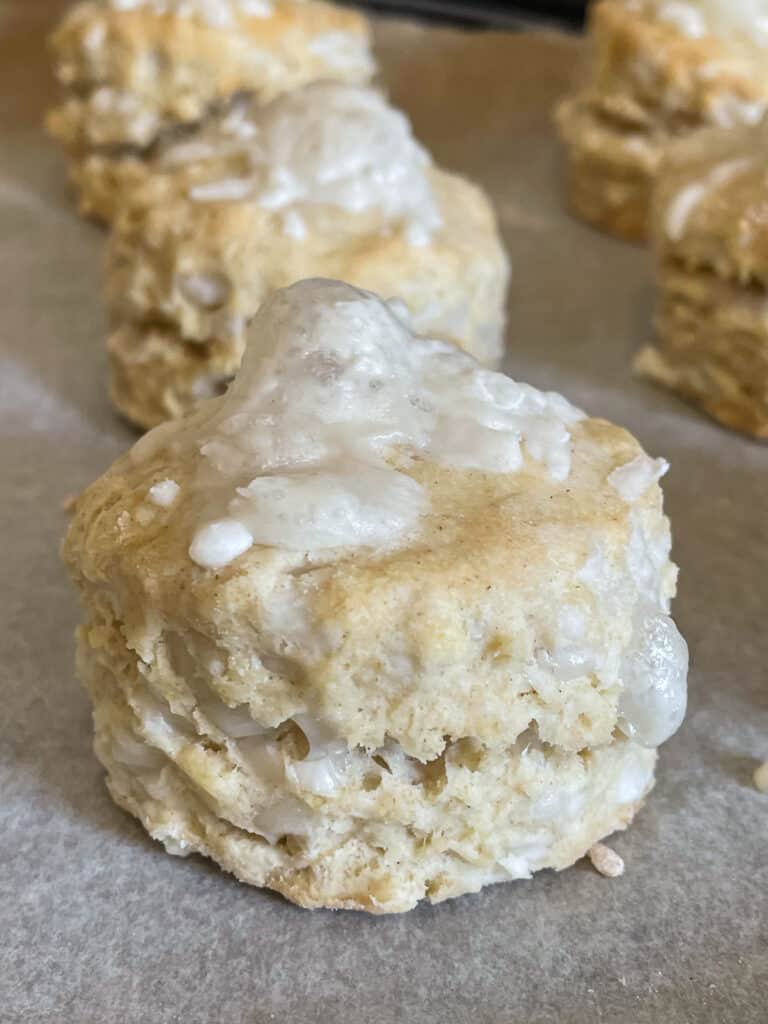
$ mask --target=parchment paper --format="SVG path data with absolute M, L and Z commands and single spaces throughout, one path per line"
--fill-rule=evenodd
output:
M 379 50 L 391 95 L 413 118 L 417 132 L 443 164 L 478 178 L 494 195 L 515 268 L 510 310 L 508 372 L 541 387 L 560 389 L 586 410 L 620 421 L 673 464 L 665 486 L 682 576 L 675 614 L 693 653 L 688 721 L 663 751 L 657 788 L 634 826 L 612 843 L 627 861 L 625 877 L 608 881 L 584 864 L 393 918 L 301 911 L 272 895 L 243 887 L 200 858 L 172 859 L 109 800 L 91 751 L 88 704 L 73 675 L 71 633 L 78 616 L 74 598 L 56 558 L 66 517 L 59 503 L 99 474 L 134 437 L 107 404 L 100 279 L 103 233 L 77 219 L 66 191 L 60 158 L 40 132 L 41 114 L 51 97 L 42 38 L 63 5 L 43 0 L 0 1 L 0 308 L 2 445 L 0 459 L 2 777 L 0 781 L 0 1018 L 3 1022 L 257 1024 L 282 1019 L 297 1024 L 493 1024 L 571 1022 L 764 1024 L 768 1019 L 768 799 L 750 786 L 751 771 L 768 753 L 766 606 L 768 449 L 725 431 L 629 373 L 631 355 L 648 336 L 652 292 L 646 252 L 600 236 L 566 218 L 561 209 L 556 148 L 547 115 L 572 74 L 578 44 L 558 35 L 469 34 L 393 23 L 380 25 Z

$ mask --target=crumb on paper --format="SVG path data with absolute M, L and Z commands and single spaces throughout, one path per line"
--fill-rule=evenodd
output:
M 60 508 L 66 513 L 71 513 L 74 509 L 80 494 L 74 493 L 69 493 L 63 497 L 60 503 Z
M 625 865 L 622 857 L 609 847 L 601 843 L 597 843 L 589 850 L 588 855 L 593 866 L 601 875 L 612 878 L 621 876 L 624 872 Z
M 755 771 L 753 777 L 754 784 L 758 791 L 768 794 L 768 761 L 764 761 Z

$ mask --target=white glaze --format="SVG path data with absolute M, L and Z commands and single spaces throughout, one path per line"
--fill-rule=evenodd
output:
M 681 190 L 675 196 L 666 211 L 666 234 L 670 240 L 677 242 L 682 238 L 686 227 L 692 213 L 708 192 L 707 184 L 700 182 L 694 182 Z
M 251 201 L 270 210 L 283 211 L 285 233 L 301 239 L 305 230 L 304 215 L 313 205 L 330 205 L 356 214 L 376 210 L 388 224 L 404 223 L 407 242 L 415 246 L 427 245 L 433 233 L 442 223 L 427 174 L 431 162 L 425 150 L 414 140 L 407 117 L 387 104 L 383 97 L 373 89 L 322 81 L 300 88 L 261 108 L 255 104 L 238 106 L 224 118 L 204 129 L 200 140 L 178 142 L 163 149 L 159 164 L 170 169 L 185 164 L 235 156 L 250 169 L 236 176 L 215 177 L 191 185 L 188 196 L 197 202 Z
M 554 479 L 566 479 L 569 469 L 569 433 L 566 426 L 581 415 L 558 396 L 547 396 L 478 367 L 474 361 L 447 344 L 415 338 L 388 306 L 372 295 L 334 282 L 306 281 L 275 295 L 260 312 L 240 374 L 207 426 L 200 448 L 207 478 L 225 503 L 226 520 L 199 530 L 190 555 L 202 565 L 221 565 L 245 549 L 247 533 L 258 543 L 311 550 L 350 544 L 379 546 L 402 536 L 427 509 L 425 492 L 414 480 L 388 466 L 384 457 L 396 447 L 421 452 L 437 462 L 492 472 L 513 472 L 523 465 L 522 440 L 531 457 L 545 463 Z
M 189 550 L 190 558 L 203 568 L 216 569 L 225 566 L 249 549 L 254 541 L 253 535 L 241 521 L 230 518 L 225 518 L 208 523 L 196 533 Z
M 669 464 L 662 458 L 652 459 L 643 452 L 628 463 L 612 471 L 608 477 L 608 482 L 627 504 L 632 504 L 639 499 L 651 485 L 659 480 L 669 470 Z
M 322 817 L 310 809 L 303 801 L 293 796 L 288 796 L 278 801 L 254 819 L 251 830 L 261 835 L 274 845 L 281 836 L 288 834 L 308 836 L 322 825 Z
M 370 56 L 366 50 L 361 47 L 359 38 L 351 33 L 340 31 L 329 31 L 314 38 L 309 44 L 308 49 L 314 55 L 321 58 L 331 68 L 346 72 L 356 71 L 362 76 L 369 77 L 373 74 L 374 68 Z
M 190 557 L 201 566 L 216 569 L 228 564 L 255 543 L 306 551 L 350 545 L 379 546 L 399 541 L 429 508 L 425 490 L 409 476 L 393 468 L 389 461 L 398 450 L 406 467 L 413 454 L 445 466 L 496 473 L 514 473 L 523 467 L 525 456 L 540 464 L 554 482 L 566 481 L 570 471 L 570 426 L 584 415 L 559 395 L 541 392 L 480 367 L 474 360 L 450 344 L 418 337 L 375 295 L 335 282 L 309 279 L 274 294 L 256 315 L 241 371 L 226 395 L 209 403 L 188 425 L 162 429 L 157 443 L 152 432 L 134 447 L 131 458 L 140 462 L 163 445 L 199 452 L 199 468 L 192 486 L 185 487 L 186 507 L 194 506 L 201 521 L 190 548 Z
M 666 2 L 661 5 L 658 12 L 659 19 L 673 26 L 684 35 L 693 38 L 698 38 L 707 34 L 707 22 L 702 12 L 691 3 L 683 2 Z
M 425 151 L 414 141 L 407 117 L 387 104 L 375 90 L 333 83 L 317 83 L 274 100 L 260 119 L 259 143 L 266 163 L 266 177 L 259 191 L 259 204 L 278 210 L 297 203 L 330 204 L 355 213 L 377 208 L 389 221 L 404 220 L 429 232 L 439 226 L 440 220 L 426 175 L 430 161 Z
M 665 222 L 666 234 L 671 241 L 678 242 L 682 239 L 691 216 L 703 199 L 714 190 L 726 184 L 743 171 L 749 168 L 752 164 L 751 158 L 741 158 L 721 163 L 714 168 L 699 182 L 694 182 L 686 186 L 675 195 L 667 208 Z
M 668 581 L 669 559 L 671 544 L 671 537 L 668 523 L 665 521 L 662 529 L 651 532 L 648 528 L 648 519 L 637 506 L 630 509 L 630 535 L 625 554 L 627 568 L 638 594 L 643 601 L 666 614 L 669 610 Z
M 243 178 L 225 178 L 199 184 L 192 186 L 189 191 L 190 198 L 196 201 L 205 202 L 232 201 L 239 201 L 247 198 L 252 195 L 253 185 L 251 181 Z
M 148 494 L 148 498 L 150 502 L 160 507 L 167 508 L 171 506 L 176 500 L 180 492 L 179 486 L 174 480 L 166 478 L 150 487 Z
M 293 716 L 293 721 L 299 726 L 309 745 L 309 752 L 303 760 L 292 762 L 287 772 L 287 778 L 298 790 L 311 792 L 316 795 L 329 796 L 338 790 L 344 782 L 350 758 L 349 752 L 345 741 L 337 736 L 325 725 L 305 713 Z
M 620 726 L 629 737 L 647 747 L 657 747 L 677 731 L 685 715 L 687 694 L 688 648 L 670 616 L 657 613 L 652 607 L 640 604 L 635 614 L 633 639 L 624 657 L 621 672 L 623 687 L 619 707 L 621 715 Z
M 642 798 L 651 784 L 653 777 L 653 762 L 649 763 L 641 758 L 638 752 L 634 758 L 625 765 L 615 785 L 612 796 L 619 805 L 633 803 Z
M 199 704 L 199 710 L 205 717 L 209 721 L 224 734 L 236 740 L 269 734 L 273 731 L 255 721 L 251 715 L 247 704 L 232 708 L 213 696 Z
M 503 869 L 507 877 L 511 879 L 528 879 L 550 853 L 552 841 L 551 836 L 546 833 L 541 833 L 538 837 L 535 833 L 531 839 L 523 842 L 512 852 L 500 857 L 497 862 Z
M 618 610 L 628 599 L 632 601 L 632 634 L 618 664 L 614 663 L 607 674 L 597 665 L 598 677 L 608 679 L 616 673 L 622 688 L 619 703 L 619 725 L 626 734 L 643 745 L 655 747 L 674 733 L 683 719 L 686 705 L 688 656 L 686 644 L 669 615 L 670 574 L 674 572 L 669 563 L 670 537 L 667 525 L 653 534 L 649 532 L 644 514 L 637 505 L 630 512 L 630 536 L 625 552 L 625 567 L 616 574 L 601 545 L 592 552 L 579 573 L 579 578 L 606 606 Z M 638 476 L 632 476 L 632 493 L 636 493 L 641 478 L 651 470 L 649 466 Z M 626 592 L 626 573 L 628 569 L 633 589 Z M 627 792 L 634 792 L 633 787 L 627 782 Z M 637 798 L 627 795 L 626 802 Z

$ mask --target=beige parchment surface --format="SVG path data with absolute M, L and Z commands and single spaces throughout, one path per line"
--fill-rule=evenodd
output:
M 647 338 L 652 291 L 646 252 L 601 237 L 563 215 L 549 110 L 573 73 L 578 43 L 561 36 L 478 34 L 385 23 L 378 32 L 385 82 L 442 164 L 475 176 L 494 196 L 514 267 L 507 371 L 538 386 L 561 390 L 584 409 L 622 422 L 673 465 L 665 487 L 682 573 L 675 615 L 691 646 L 690 710 L 684 728 L 663 750 L 658 787 L 632 829 L 614 841 L 628 865 L 624 878 L 607 881 L 583 864 L 393 919 L 301 911 L 271 895 L 240 886 L 202 859 L 173 860 L 109 801 L 90 749 L 89 706 L 73 675 L 71 634 L 78 612 L 56 555 L 66 518 L 60 502 L 99 474 L 135 435 L 111 413 L 106 397 L 100 281 L 103 235 L 73 212 L 58 154 L 39 129 L 42 111 L 52 98 L 42 39 L 63 5 L 57 0 L 0 0 L 0 807 L 0 1021 L 78 1024 L 268 1024 L 518 1024 L 621 1022 L 625 1024 L 764 1024 L 768 1019 L 768 799 L 751 788 L 751 771 L 768 753 L 768 449 L 728 433 L 629 373 L 633 352 Z

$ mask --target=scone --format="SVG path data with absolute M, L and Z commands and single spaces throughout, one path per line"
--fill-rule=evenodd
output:
M 135 161 L 150 157 L 158 142 L 205 120 L 245 94 L 264 102 L 310 81 L 328 79 L 352 82 L 367 82 L 374 71 L 367 24 L 362 15 L 315 0 L 87 0 L 73 7 L 51 39 L 56 75 L 66 94 L 62 105 L 48 116 L 49 131 L 61 142 L 70 157 L 73 181 L 80 187 L 82 212 L 99 216 L 104 212 L 104 189 L 118 186 Z
M 759 121 L 768 101 L 768 2 L 754 0 L 597 0 L 590 9 L 584 80 L 578 90 L 558 107 L 557 122 L 567 153 L 567 191 L 572 212 L 589 223 L 624 238 L 641 239 L 647 236 L 652 185 L 670 142 L 705 126 L 732 127 Z
M 318 82 L 273 101 L 267 108 L 244 104 L 193 138 L 165 147 L 116 220 L 109 248 L 107 290 L 115 332 L 109 343 L 113 369 L 112 397 L 120 411 L 145 428 L 189 410 L 199 398 L 219 391 L 240 364 L 248 322 L 271 291 L 310 276 L 335 277 L 404 301 L 417 331 L 453 341 L 487 364 L 497 363 L 502 353 L 508 264 L 489 201 L 476 185 L 436 167 L 412 135 L 408 120 L 371 88 Z
M 395 309 L 373 295 L 337 282 L 310 279 L 271 295 L 252 324 L 244 364 L 227 394 L 151 431 L 81 496 L 62 551 L 85 606 L 78 642 L 79 672 L 93 699 L 97 749 L 113 797 L 174 854 L 204 853 L 245 882 L 278 890 L 299 905 L 395 912 L 575 862 L 599 839 L 629 823 L 653 783 L 655 748 L 677 729 L 685 709 L 687 650 L 668 613 L 676 576 L 658 480 L 667 464 L 648 457 L 627 431 L 583 415 L 558 394 L 543 393 L 485 369 L 453 345 L 416 337 Z
M 689 398 L 726 426 L 762 438 L 768 438 L 768 168 L 768 123 L 756 127 L 702 132 L 672 148 L 659 176 L 654 205 L 654 242 L 659 296 L 656 317 L 656 345 L 641 352 L 637 365 L 640 371 Z

